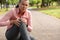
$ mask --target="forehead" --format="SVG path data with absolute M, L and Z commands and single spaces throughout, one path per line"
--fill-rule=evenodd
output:
M 29 1 L 21 1 L 22 4 L 29 4 Z

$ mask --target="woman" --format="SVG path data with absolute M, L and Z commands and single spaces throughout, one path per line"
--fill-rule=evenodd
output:
M 29 31 L 30 33 L 32 29 L 32 26 L 31 15 L 31 11 L 30 13 L 27 9 L 29 5 L 29 1 L 27 0 L 20 0 L 18 4 L 19 5 L 15 7 L 17 8 L 14 8 L 7 13 L 6 13 L 2 19 L 0 19 L 0 26 L 7 26 L 7 30 L 5 34 L 7 39 L 8 40 L 33 40 L 33 38 L 29 36 L 28 32 Z M 27 30 L 28 30 L 28 31 L 27 31 Z

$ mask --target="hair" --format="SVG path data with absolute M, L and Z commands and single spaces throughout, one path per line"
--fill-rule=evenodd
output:
M 18 4 L 17 4 L 15 8 L 18 8 L 19 6 L 19 4 Z M 21 0 L 19 0 L 19 2 L 18 3 L 21 3 Z
M 17 9 L 19 6 L 19 4 L 17 4 L 16 7 Z M 22 0 L 18 0 L 20 1 L 17 3 L 21 3 Z M 24 0 L 27 1 L 29 2 L 29 0 Z

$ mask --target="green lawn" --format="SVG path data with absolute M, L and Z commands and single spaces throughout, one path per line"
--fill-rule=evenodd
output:
M 57 9 L 49 9 L 45 10 L 41 10 L 39 11 L 49 15 L 59 18 L 60 18 L 60 8 L 55 8 Z
M 3 14 L 5 14 L 7 12 L 5 8 L 1 9 L 0 10 L 0 15 Z

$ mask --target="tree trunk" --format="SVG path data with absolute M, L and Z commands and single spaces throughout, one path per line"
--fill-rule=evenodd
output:
M 39 8 L 39 4 L 36 4 L 37 8 Z
M 60 1 L 59 0 L 57 1 L 58 5 L 59 7 L 60 5 Z
M 2 2 L 1 4 L 1 10 L 2 8 Z
M 42 0 L 41 8 L 44 7 L 45 7 L 45 3 L 44 0 Z
M 8 2 L 6 2 L 6 12 L 8 10 L 9 6 Z

